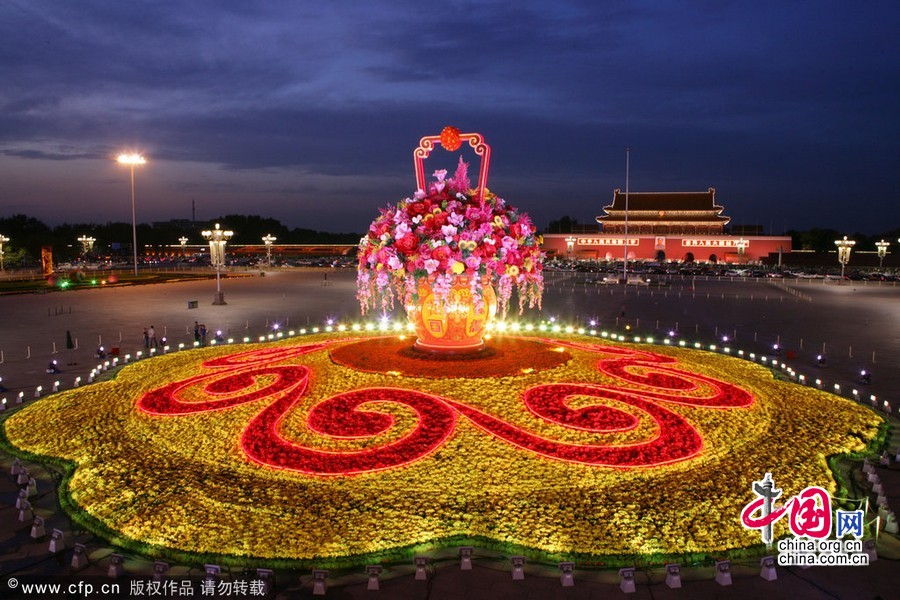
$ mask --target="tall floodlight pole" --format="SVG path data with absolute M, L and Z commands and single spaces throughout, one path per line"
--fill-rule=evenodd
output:
M 215 265 L 217 289 L 213 305 L 225 305 L 224 295 L 221 289 L 220 276 L 221 267 L 224 265 L 225 249 L 226 242 L 233 236 L 233 231 L 220 229 L 220 225 L 217 222 L 214 229 L 202 231 L 201 234 L 205 239 L 209 241 L 211 262 Z
M 844 236 L 842 240 L 836 240 L 835 243 L 838 249 L 838 259 L 841 266 L 841 280 L 843 283 L 845 266 L 849 261 L 852 249 L 856 242 L 852 240 L 848 240 L 847 236 Z
M 273 242 L 278 239 L 270 234 L 268 234 L 261 239 L 264 243 L 266 248 L 267 260 L 267 264 L 268 268 L 271 268 L 271 254 L 272 246 Z
M 119 163 L 130 167 L 131 181 L 132 216 L 133 234 L 133 254 L 134 276 L 138 275 L 137 249 L 136 228 L 135 191 L 134 166 L 143 165 L 147 162 L 142 155 L 136 154 L 120 154 L 117 159 Z
M 884 241 L 883 239 L 875 243 L 877 250 L 877 254 L 879 258 L 879 270 L 882 270 L 883 261 L 887 253 L 887 249 L 891 243 Z M 0 241 L 2 241 L 1 237 Z
M 628 249 L 628 216 L 629 194 L 630 168 L 630 148 L 626 148 L 626 175 L 625 198 L 625 210 L 624 233 L 623 246 L 624 244 L 623 269 L 623 283 L 627 283 L 627 271 Z
M 3 259 L 4 256 L 3 247 L 4 244 L 10 241 L 10 238 L 0 234 L 0 271 L 5 271 Z

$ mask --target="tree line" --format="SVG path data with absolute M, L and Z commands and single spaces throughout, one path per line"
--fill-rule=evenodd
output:
M 35 218 L 20 214 L 0 218 L 0 234 L 11 240 L 3 244 L 4 264 L 10 268 L 39 261 L 42 247 L 51 246 L 55 261 L 70 261 L 82 255 L 82 246 L 78 239 L 83 236 L 96 238 L 92 254 L 103 256 L 131 256 L 133 235 L 131 223 L 122 222 L 92 223 L 66 223 L 52 227 Z M 262 236 L 271 235 L 277 238 L 276 244 L 357 244 L 362 233 L 333 233 L 301 228 L 288 228 L 275 219 L 251 215 L 225 215 L 207 222 L 175 221 L 151 224 L 137 224 L 138 253 L 156 252 L 167 246 L 178 246 L 180 238 L 187 237 L 189 245 L 206 244 L 200 232 L 219 223 L 221 228 L 235 231 L 230 243 L 239 245 L 262 244 Z

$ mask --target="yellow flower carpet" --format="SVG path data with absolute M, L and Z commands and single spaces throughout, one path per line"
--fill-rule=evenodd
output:
M 770 471 L 787 498 L 812 485 L 837 490 L 825 456 L 863 450 L 876 435 L 882 420 L 870 410 L 830 394 L 778 380 L 763 366 L 720 354 L 662 346 L 618 343 L 584 336 L 497 338 L 495 352 L 479 367 L 479 359 L 460 359 L 456 365 L 412 357 L 397 337 L 320 335 L 262 345 L 222 346 L 169 354 L 124 367 L 113 380 L 48 396 L 11 415 L 3 424 L 8 443 L 28 453 L 70 461 L 75 467 L 66 491 L 79 510 L 122 539 L 185 552 L 304 560 L 388 553 L 416 544 L 471 538 L 564 555 L 611 555 L 712 553 L 759 544 L 759 532 L 744 530 L 739 519 L 742 507 L 753 499 L 751 484 Z

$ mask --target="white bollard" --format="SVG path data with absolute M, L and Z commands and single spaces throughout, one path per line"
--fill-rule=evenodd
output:
M 124 556 L 117 553 L 110 554 L 110 563 L 107 572 L 108 577 L 115 579 L 121 577 L 124 573 Z
M 263 597 L 267 597 L 271 594 L 273 594 L 274 588 L 274 573 L 271 569 L 259 568 L 256 570 L 257 580 L 262 582 L 262 589 L 259 590 Z
M 379 565 L 369 565 L 365 567 L 368 578 L 367 590 L 379 590 L 380 588 L 379 577 L 382 571 L 382 567 Z
M 30 502 L 26 500 L 20 505 L 18 517 L 19 522 L 27 522 L 28 520 L 32 520 L 34 516 L 32 511 Z
M 871 539 L 863 540 L 863 552 L 868 555 L 869 561 L 870 564 L 878 559 L 875 540 Z
M 761 568 L 760 573 L 760 577 L 767 581 L 773 581 L 777 580 L 777 576 L 774 556 L 765 556 L 760 561 Z
M 461 570 L 472 570 L 472 555 L 475 548 L 468 546 L 464 547 L 460 547 L 459 552 L 461 561 L 460 566 Z
M 426 580 L 427 578 L 426 568 L 427 562 L 427 557 L 422 556 L 414 557 L 414 562 L 416 570 L 415 573 L 415 580 Z
M 62 530 L 57 529 L 53 529 L 51 535 L 51 539 L 49 545 L 49 552 L 53 554 L 64 551 L 65 550 L 64 533 Z
M 77 542 L 74 546 L 74 553 L 70 564 L 72 569 L 75 570 L 81 569 L 87 566 L 87 550 L 85 545 Z
M 327 589 L 326 580 L 328 572 L 329 571 L 317 569 L 312 571 L 313 579 L 313 595 L 325 595 Z
M 39 516 L 35 516 L 33 520 L 33 524 L 31 529 L 30 536 L 33 539 L 40 539 L 46 535 L 45 529 L 44 522 L 43 518 Z
M 561 572 L 561 583 L 562 587 L 574 587 L 574 578 L 573 571 L 575 562 L 562 562 L 558 565 Z
M 665 565 L 666 575 L 665 584 L 672 589 L 678 589 L 682 587 L 680 575 L 680 565 L 671 563 Z
M 521 555 L 511 556 L 512 570 L 512 580 L 524 580 L 525 576 L 524 571 L 525 557 Z
M 719 585 L 726 586 L 732 585 L 732 578 L 730 570 L 730 560 L 722 560 L 720 561 L 716 561 L 716 573 L 715 580 Z
M 629 594 L 637 592 L 634 579 L 635 568 L 623 568 L 619 570 L 620 582 L 620 588 L 623 593 Z

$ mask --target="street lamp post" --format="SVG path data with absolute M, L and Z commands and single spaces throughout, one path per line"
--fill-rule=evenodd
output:
M 131 177 L 132 222 L 133 228 L 133 253 L 134 275 L 138 276 L 137 248 L 136 227 L 135 192 L 134 166 L 138 165 L 144 165 L 146 161 L 143 156 L 136 154 L 120 154 L 117 159 L 119 163 L 130 167 Z
M 5 271 L 3 259 L 4 256 L 3 247 L 4 244 L 10 241 L 10 238 L 0 234 L 0 272 Z
M 571 261 L 574 251 L 574 247 L 577 240 L 574 236 L 570 236 L 565 239 L 567 250 L 567 259 Z
M 272 246 L 273 242 L 278 239 L 270 234 L 265 235 L 267 236 L 262 237 L 262 241 L 263 241 L 266 247 L 267 261 L 268 268 L 271 268 L 271 254 Z
M 879 258 L 879 271 L 882 270 L 883 261 L 887 253 L 887 249 L 891 243 L 884 241 L 883 239 L 875 243 L 877 250 L 877 254 Z
M 83 235 L 76 240 L 81 243 L 83 252 L 86 258 L 91 252 L 96 239 L 89 236 Z
M 209 241 L 211 262 L 215 265 L 216 271 L 216 280 L 217 288 L 216 295 L 212 304 L 215 305 L 225 305 L 224 294 L 221 289 L 220 276 L 221 267 L 224 265 L 225 249 L 226 242 L 233 236 L 233 231 L 220 229 L 220 225 L 217 222 L 214 229 L 202 231 L 201 234 L 205 239 Z
M 844 278 L 844 272 L 846 264 L 849 262 L 851 251 L 856 242 L 852 240 L 848 240 L 847 236 L 844 236 L 842 240 L 836 240 L 835 243 L 838 249 L 838 259 L 841 266 L 841 282 Z
M 182 252 L 183 259 L 186 255 L 186 245 L 188 241 L 188 237 L 182 236 L 179 240 L 181 246 Z
M 750 243 L 742 238 L 737 241 L 737 249 L 739 257 L 739 263 L 744 263 L 744 257 L 746 248 Z

